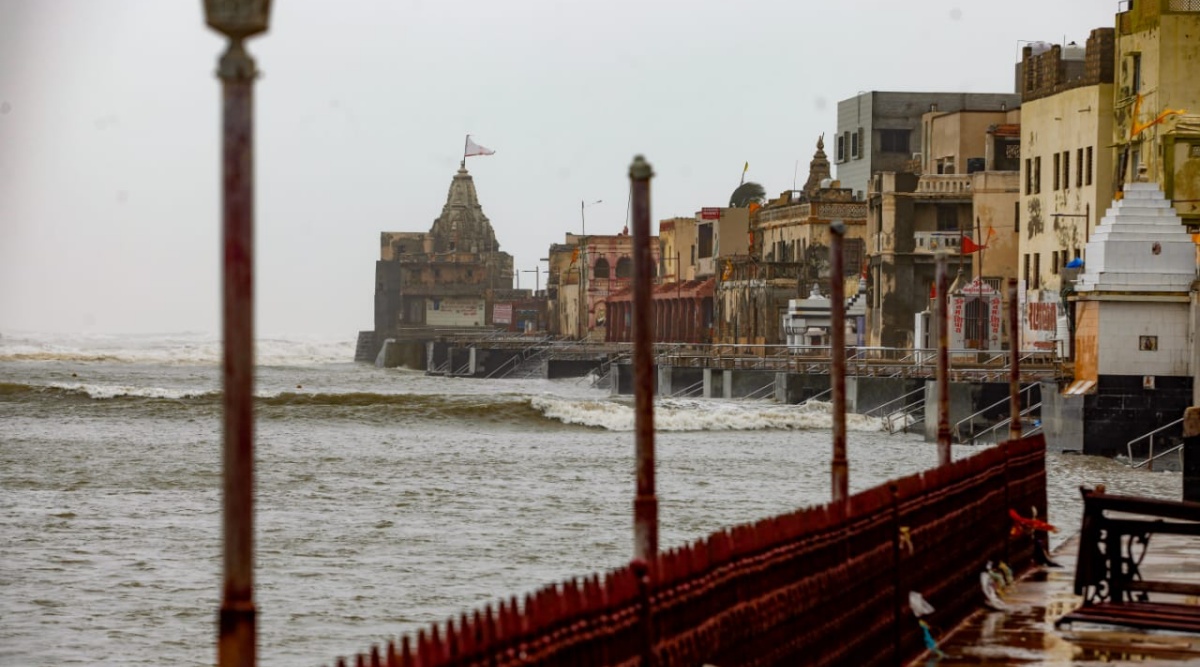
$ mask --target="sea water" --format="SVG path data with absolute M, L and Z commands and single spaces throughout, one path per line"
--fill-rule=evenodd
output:
M 560 580 L 620 566 L 631 557 L 634 483 L 633 401 L 592 387 L 588 380 L 482 380 L 426 376 L 421 372 L 353 364 L 354 341 L 293 338 L 258 341 L 256 571 L 261 665 L 316 665 L 489 602 Z M 0 665 L 214 664 L 215 621 L 221 586 L 220 500 L 221 470 L 220 340 L 210 335 L 115 336 L 3 333 L 0 351 Z M 657 476 L 662 548 L 688 543 L 723 528 L 829 500 L 831 444 L 829 405 L 783 406 L 766 401 L 662 400 L 656 406 Z M 1132 470 L 1106 459 L 1048 455 L 1050 520 L 1062 527 L 1055 544 L 1078 529 L 1080 484 L 1105 483 L 1111 491 L 1178 498 L 1179 475 Z M 936 465 L 936 448 L 918 436 L 886 434 L 877 419 L 848 416 L 851 492 Z M 976 452 L 971 447 L 955 447 L 956 458 Z

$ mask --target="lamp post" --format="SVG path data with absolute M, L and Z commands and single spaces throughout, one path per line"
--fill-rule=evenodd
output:
M 586 230 L 585 209 L 590 206 L 597 204 L 602 203 L 603 199 L 599 199 L 586 204 L 585 201 L 581 200 L 581 236 L 586 236 Z
M 217 73 L 222 82 L 223 108 L 222 188 L 223 268 L 223 388 L 224 426 L 223 449 L 223 503 L 224 583 L 218 622 L 218 664 L 222 667 L 251 667 L 256 664 L 256 607 L 253 595 L 253 508 L 254 466 L 253 373 L 253 83 L 257 73 L 255 63 L 242 46 L 246 38 L 267 31 L 271 0 L 205 0 L 206 25 L 229 38 L 228 48 L 220 58 Z

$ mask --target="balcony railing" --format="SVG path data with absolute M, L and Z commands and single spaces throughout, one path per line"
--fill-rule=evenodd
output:
M 956 251 L 960 248 L 961 238 L 960 232 L 954 231 L 945 231 L 923 232 L 914 232 L 914 253 L 932 253 L 942 250 Z
M 971 175 L 945 174 L 923 175 L 918 182 L 917 193 L 924 194 L 964 195 L 971 196 Z

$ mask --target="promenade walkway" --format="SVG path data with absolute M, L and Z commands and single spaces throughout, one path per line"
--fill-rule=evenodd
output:
M 948 667 L 963 665 L 1128 665 L 1132 666 L 1200 664 L 1200 635 L 1158 631 L 1142 631 L 1087 624 L 1075 624 L 1056 629 L 1053 623 L 1082 603 L 1072 590 L 1078 543 L 1078 534 L 1059 547 L 1052 557 L 1062 568 L 1040 568 L 1020 579 L 1003 595 L 1011 611 L 980 610 L 939 640 L 946 657 L 942 658 L 926 653 L 912 664 Z M 1155 535 L 1141 568 L 1148 578 L 1200 583 L 1200 545 L 1195 540 L 1167 535 Z

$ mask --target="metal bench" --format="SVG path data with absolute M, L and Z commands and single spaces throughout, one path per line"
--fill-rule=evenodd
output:
M 1200 583 L 1145 579 L 1143 563 L 1153 535 L 1174 535 L 1200 538 L 1200 503 L 1105 494 L 1102 487 L 1096 490 L 1080 488 L 1085 502 L 1073 591 L 1085 598 L 1081 607 L 1057 620 L 1056 626 L 1076 622 L 1097 623 L 1139 628 L 1200 632 L 1200 606 L 1186 603 L 1183 596 L 1200 596 Z M 1150 593 L 1168 597 L 1151 601 Z

